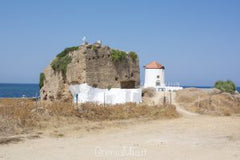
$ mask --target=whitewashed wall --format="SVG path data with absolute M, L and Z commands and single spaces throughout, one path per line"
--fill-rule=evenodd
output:
M 74 100 L 73 98 L 74 103 L 83 103 L 90 102 L 100 104 L 120 104 L 129 102 L 138 103 L 142 102 L 142 90 L 140 89 L 127 89 L 113 88 L 109 90 L 108 89 L 104 89 L 94 88 L 85 84 L 82 84 L 78 85 L 71 85 L 70 88 L 69 88 L 74 98 Z
M 164 73 L 164 69 L 145 69 L 145 78 L 144 85 L 145 89 L 147 87 L 156 87 L 156 81 L 159 80 L 161 85 L 161 86 L 165 86 L 165 80 Z M 159 76 L 159 78 L 156 77 Z

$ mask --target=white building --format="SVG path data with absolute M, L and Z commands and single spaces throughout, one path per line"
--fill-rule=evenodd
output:
M 164 69 L 165 69 L 164 66 L 155 61 L 154 61 L 150 63 L 145 66 L 144 65 L 145 71 L 145 80 L 144 85 L 145 89 L 147 87 L 152 87 L 156 88 L 158 86 L 165 86 L 165 84 Z
M 145 75 L 144 88 L 151 87 L 157 88 L 155 89 L 158 91 L 166 91 L 170 90 L 172 91 L 182 89 L 182 87 L 176 86 L 167 86 L 165 83 L 165 76 L 164 71 L 165 73 L 165 67 L 157 62 L 155 61 L 154 61 L 144 66 L 145 70 Z
M 73 102 L 76 103 L 86 103 L 88 102 L 100 104 L 110 104 L 112 105 L 117 104 L 121 104 L 130 102 L 135 103 L 141 103 L 142 101 L 142 90 L 140 89 L 122 89 L 118 88 L 104 89 L 96 88 L 89 86 L 85 83 L 86 84 L 72 85 L 69 88 L 73 96 Z

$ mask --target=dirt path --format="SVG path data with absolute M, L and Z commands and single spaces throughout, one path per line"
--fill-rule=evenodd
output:
M 151 121 L 146 123 L 141 123 L 137 125 L 131 125 L 126 128 L 107 129 L 97 132 L 82 136 L 77 134 L 60 138 L 43 137 L 38 139 L 24 141 L 16 144 L 0 145 L 0 160 L 54 160 L 52 159 L 61 160 L 133 160 L 158 160 L 162 159 L 181 160 L 205 160 L 209 159 L 228 160 L 240 160 L 240 117 L 218 117 L 196 116 L 194 117 L 184 117 L 176 119 Z
M 199 114 L 187 111 L 187 110 L 183 108 L 185 107 L 183 107 L 176 102 L 176 94 L 174 91 L 172 94 L 172 102 L 176 107 L 177 112 L 181 115 L 185 117 L 191 116 L 189 117 L 194 116 L 199 116 Z
M 176 110 L 177 110 L 179 114 L 185 117 L 198 116 L 199 114 L 187 111 L 184 107 L 178 104 L 177 105 L 176 98 L 176 92 L 157 92 L 153 97 L 145 99 L 146 103 L 149 104 L 156 105 L 161 104 L 159 105 L 163 104 L 163 97 L 165 96 L 167 99 L 168 103 L 171 103 L 176 106 Z M 170 99 L 171 97 L 171 101 Z

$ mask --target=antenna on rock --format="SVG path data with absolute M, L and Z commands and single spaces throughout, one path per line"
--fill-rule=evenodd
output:
M 85 35 L 82 39 L 83 43 L 83 45 L 87 44 L 86 37 Z

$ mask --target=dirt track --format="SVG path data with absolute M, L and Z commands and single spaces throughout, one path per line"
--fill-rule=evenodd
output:
M 130 160 L 134 159 L 143 160 L 159 160 L 163 159 L 180 160 L 204 160 L 208 159 L 229 160 L 240 160 L 240 117 L 217 117 L 197 116 L 195 117 L 185 117 L 169 120 L 160 120 L 143 123 L 136 125 L 131 125 L 126 128 L 106 129 L 81 136 L 77 134 L 60 138 L 43 137 L 38 139 L 24 141 L 16 144 L 0 145 L 0 159 L 7 160 L 28 160 L 32 159 L 37 160 L 50 160 L 54 159 L 59 160 L 65 160 L 69 159 L 74 160 L 87 160 L 91 159 L 102 160 Z

